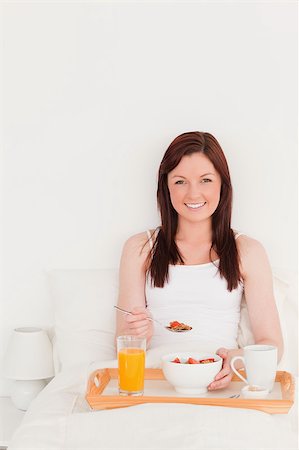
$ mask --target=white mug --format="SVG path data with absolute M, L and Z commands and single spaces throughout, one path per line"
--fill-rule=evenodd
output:
M 233 357 L 230 364 L 232 369 L 237 376 L 248 384 L 251 385 L 256 385 L 263 386 L 271 392 L 275 381 L 277 365 L 277 347 L 269 345 L 260 345 L 249 345 L 244 347 L 244 356 L 237 356 Z M 234 367 L 235 360 L 241 360 L 244 362 L 247 378 L 246 380 Z

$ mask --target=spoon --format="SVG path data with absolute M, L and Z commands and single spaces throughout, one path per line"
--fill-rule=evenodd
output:
M 174 332 L 186 332 L 191 330 L 181 330 L 171 329 L 171 327 L 166 326 L 157 320 L 150 317 L 147 317 L 147 320 L 157 323 L 161 326 L 169 331 Z M 117 306 L 114 306 L 114 308 L 123 313 L 129 315 L 133 315 L 131 312 L 121 308 Z

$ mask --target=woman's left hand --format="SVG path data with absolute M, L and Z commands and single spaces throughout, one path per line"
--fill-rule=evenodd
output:
M 210 391 L 224 388 L 228 387 L 231 381 L 233 373 L 230 366 L 230 362 L 231 358 L 229 350 L 225 348 L 221 348 L 217 350 L 216 354 L 223 358 L 223 361 L 222 368 L 215 377 L 213 382 L 208 386 L 208 390 Z

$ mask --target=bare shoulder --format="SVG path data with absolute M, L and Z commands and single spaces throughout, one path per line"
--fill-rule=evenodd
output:
M 123 248 L 123 253 L 127 254 L 128 255 L 137 257 L 141 258 L 145 258 L 147 257 L 150 250 L 149 242 L 148 241 L 149 239 L 146 231 L 130 236 L 126 241 Z
M 237 238 L 236 243 L 239 255 L 241 267 L 241 270 L 244 275 L 250 271 L 250 272 L 262 269 L 269 265 L 269 263 L 265 248 L 260 241 L 246 235 L 242 235 Z
M 265 252 L 265 250 L 262 244 L 257 240 L 253 238 L 246 235 L 241 235 L 236 239 L 236 243 L 240 256 L 246 257 L 256 253 Z

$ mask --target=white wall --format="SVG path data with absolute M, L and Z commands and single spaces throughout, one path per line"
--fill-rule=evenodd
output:
M 7 2 L 2 5 L 4 37 L 4 107 L 3 258 L 1 311 L 2 354 L 12 327 L 20 325 L 51 325 L 53 315 L 47 292 L 45 270 L 52 267 L 71 268 L 112 267 L 118 265 L 122 245 L 127 236 L 158 224 L 155 199 L 157 170 L 162 155 L 173 138 L 182 132 L 194 130 L 209 131 L 220 141 L 229 161 L 234 187 L 233 226 L 262 241 L 266 248 L 272 265 L 295 271 L 297 262 L 297 126 L 296 119 L 297 97 L 297 27 L 296 2 L 113 2 Z M 2 380 L 0 394 L 7 392 L 7 384 Z

